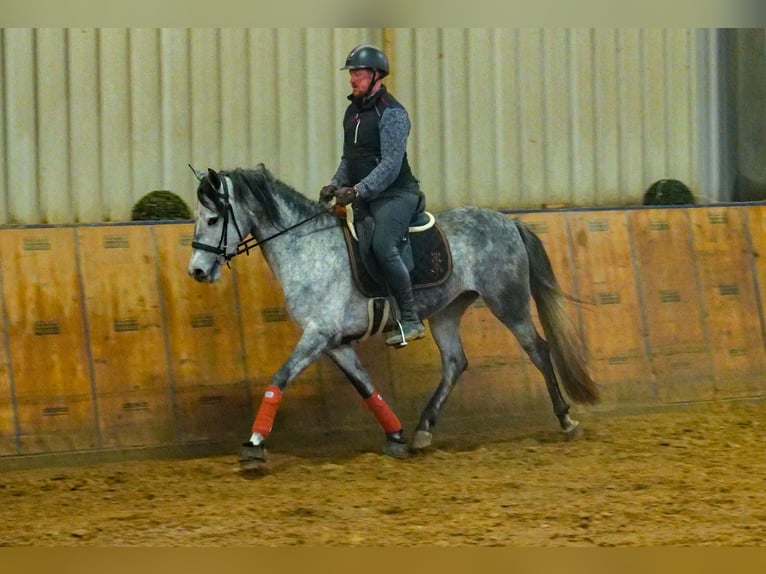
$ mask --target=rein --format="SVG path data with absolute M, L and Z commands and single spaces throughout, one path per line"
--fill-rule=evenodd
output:
M 313 220 L 323 214 L 332 211 L 334 203 L 326 208 L 295 224 L 259 241 L 253 236 L 244 238 L 238 225 L 229 198 L 229 191 L 226 177 L 221 177 L 221 191 L 216 190 L 224 202 L 223 219 L 223 227 L 221 237 L 217 246 L 207 244 L 195 241 L 191 243 L 192 248 L 214 253 L 218 256 L 221 263 L 229 263 L 232 258 L 243 253 L 249 254 L 250 250 Z M 234 253 L 229 256 L 226 252 L 226 247 L 228 243 L 228 226 L 230 216 L 240 240 Z M 188 166 L 197 174 L 192 165 Z
M 309 217 L 260 241 L 251 236 L 239 242 L 236 252 L 232 255 L 227 257 L 227 261 L 228 261 L 235 256 L 245 253 L 249 256 L 249 251 L 304 224 L 309 222 L 323 214 L 330 212 L 335 207 L 331 205 L 325 209 L 321 210 Z

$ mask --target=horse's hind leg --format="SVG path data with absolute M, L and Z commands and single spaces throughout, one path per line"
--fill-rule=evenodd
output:
M 530 313 L 529 304 L 519 306 L 517 302 L 524 299 L 517 297 L 508 297 L 501 303 L 487 299 L 488 306 L 493 313 L 514 335 L 533 363 L 542 374 L 552 403 L 554 412 L 563 431 L 571 436 L 576 436 L 578 430 L 578 423 L 569 417 L 569 406 L 561 392 L 552 362 L 548 344 L 540 335 L 535 326 Z M 505 303 L 506 300 L 514 303 Z
M 402 435 L 402 426 L 398 418 L 390 408 L 380 394 L 376 391 L 370 378 L 360 361 L 356 352 L 350 346 L 346 345 L 338 348 L 327 350 L 326 353 L 346 376 L 362 398 L 365 406 L 371 411 L 386 433 L 386 439 L 382 449 L 384 454 L 397 458 L 405 458 L 409 455 L 407 445 Z
M 467 367 L 467 359 L 464 352 L 459 332 L 460 322 L 465 311 L 479 295 L 472 292 L 464 294 L 438 313 L 428 318 L 430 330 L 440 352 L 442 365 L 442 376 L 439 384 L 422 413 L 412 443 L 412 449 L 423 449 L 431 445 L 432 438 L 432 429 L 436 423 L 438 416 L 460 376 Z

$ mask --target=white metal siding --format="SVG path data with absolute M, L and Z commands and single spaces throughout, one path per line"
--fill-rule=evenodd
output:
M 364 42 L 389 45 L 393 72 L 387 84 L 409 110 L 413 125 L 409 149 L 410 160 L 433 210 L 469 203 L 504 209 L 563 203 L 588 206 L 638 203 L 645 188 L 664 176 L 682 179 L 695 189 L 700 185 L 697 123 L 699 78 L 695 30 L 686 29 L 392 29 L 194 29 L 4 29 L 0 31 L 0 223 L 66 223 L 128 220 L 133 203 L 152 189 L 170 189 L 194 205 L 194 182 L 186 163 L 202 168 L 226 168 L 264 163 L 279 177 L 312 197 L 334 172 L 343 146 L 340 122 L 348 92 L 347 74 L 339 71 L 351 46 Z
M 413 112 L 412 156 L 414 168 L 434 205 L 445 206 L 471 202 L 498 208 L 538 207 L 544 204 L 621 205 L 640 202 L 643 191 L 658 178 L 679 178 L 695 188 L 699 185 L 695 126 L 697 65 L 694 30 L 683 29 L 510 29 L 450 30 L 396 29 L 395 34 L 396 63 L 395 91 Z

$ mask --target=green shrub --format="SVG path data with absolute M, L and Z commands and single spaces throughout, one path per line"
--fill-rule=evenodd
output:
M 695 204 L 693 193 L 685 184 L 678 180 L 672 179 L 662 179 L 652 184 L 646 191 L 643 198 L 643 205 L 676 205 Z
M 170 191 L 164 190 L 157 190 L 146 194 L 137 202 L 133 208 L 131 216 L 133 221 L 154 220 L 168 220 L 191 219 L 191 211 L 184 201 L 177 195 Z

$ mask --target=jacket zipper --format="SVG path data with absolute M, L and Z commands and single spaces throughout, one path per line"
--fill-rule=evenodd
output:
M 360 120 L 358 112 L 355 117 L 356 123 L 354 139 L 354 144 L 358 143 L 358 131 L 360 124 Z

